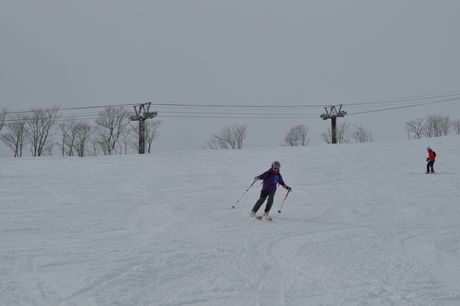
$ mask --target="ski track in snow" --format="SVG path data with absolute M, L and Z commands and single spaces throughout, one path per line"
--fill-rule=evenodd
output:
M 0 159 L 4 184 L 0 188 L 2 199 L 0 218 L 0 305 L 225 305 L 458 305 L 460 301 L 460 210 L 457 203 L 460 192 L 460 168 L 451 152 L 458 152 L 459 146 L 451 137 L 426 140 L 391 143 L 393 156 L 388 157 L 385 144 L 364 144 L 259 150 L 173 152 L 140 156 L 122 156 L 75 158 L 44 158 Z M 260 182 L 254 184 L 234 209 L 230 209 L 249 186 L 253 177 L 264 172 L 274 159 L 281 161 L 283 178 L 293 189 L 281 213 L 277 213 L 283 199 L 284 189 L 278 191 L 272 211 L 273 223 L 249 217 L 249 211 L 259 196 Z M 436 165 L 439 175 L 412 175 L 424 167 L 424 149 L 428 144 L 441 154 Z

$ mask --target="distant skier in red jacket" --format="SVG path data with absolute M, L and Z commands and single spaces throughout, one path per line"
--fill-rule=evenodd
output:
M 429 146 L 427 149 L 428 153 L 428 157 L 426 158 L 427 164 L 427 169 L 426 174 L 432 173 L 433 174 L 435 173 L 434 169 L 433 165 L 434 166 L 436 154 Z

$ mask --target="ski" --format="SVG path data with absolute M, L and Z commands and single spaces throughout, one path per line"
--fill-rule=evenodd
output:
M 264 219 L 268 221 L 273 221 L 273 219 L 271 217 L 263 215 L 252 215 L 250 214 L 251 217 L 253 217 L 258 220 L 262 220 Z
M 274 220 L 270 217 L 266 216 L 265 217 L 261 216 L 256 216 L 254 217 L 258 220 L 262 220 L 264 219 L 268 221 L 272 221 Z

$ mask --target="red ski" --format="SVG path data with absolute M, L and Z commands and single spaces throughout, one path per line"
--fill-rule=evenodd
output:
M 265 216 L 265 219 L 268 221 L 273 221 L 273 219 L 271 217 Z M 261 220 L 263 219 L 263 216 L 255 216 L 256 219 Z

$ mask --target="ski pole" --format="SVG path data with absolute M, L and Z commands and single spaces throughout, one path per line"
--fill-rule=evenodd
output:
M 282 209 L 287 198 L 290 191 L 289 189 L 287 193 L 287 194 L 284 195 L 284 199 L 280 208 L 278 211 L 278 213 L 281 213 L 281 209 Z
M 244 196 L 254 184 L 256 181 L 255 179 L 254 181 L 247 189 L 237 202 L 232 206 L 232 209 L 236 208 L 235 207 Z

